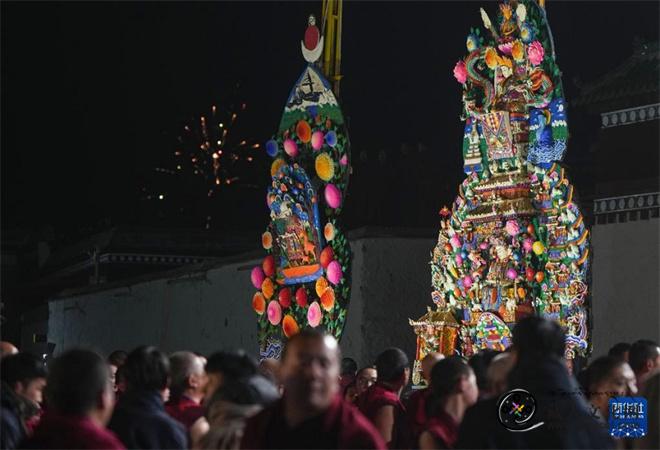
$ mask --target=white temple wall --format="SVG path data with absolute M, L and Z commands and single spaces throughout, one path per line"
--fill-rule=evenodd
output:
M 180 270 L 121 287 L 60 297 L 49 302 L 48 341 L 56 344 L 55 352 L 78 345 L 91 346 L 106 354 L 115 349 L 130 349 L 139 344 L 154 344 L 166 351 L 189 349 L 205 353 L 224 348 L 242 348 L 256 356 L 258 352 L 255 315 L 251 307 L 251 296 L 254 291 L 248 271 L 262 260 L 249 256 L 201 269 Z M 372 232 L 368 229 L 349 234 L 353 252 L 352 297 L 341 345 L 344 355 L 353 357 L 361 365 L 369 364 L 380 351 L 390 346 L 399 346 L 414 358 L 415 338 L 407 319 L 420 317 L 430 305 L 430 253 L 435 243 L 434 231 L 378 230 Z M 647 338 L 659 340 L 660 258 L 660 220 L 652 220 L 595 226 L 592 231 L 593 261 L 593 334 L 595 355 L 603 354 L 616 342 Z

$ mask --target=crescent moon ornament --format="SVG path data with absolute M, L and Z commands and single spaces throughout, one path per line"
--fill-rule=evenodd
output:
M 324 38 L 322 35 L 315 49 L 310 49 L 312 50 L 307 49 L 303 41 L 301 41 L 301 50 L 304 58 L 307 62 L 312 63 L 316 62 L 321 56 L 323 51 Z

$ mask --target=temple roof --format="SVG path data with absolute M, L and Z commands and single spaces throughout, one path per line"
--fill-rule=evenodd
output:
M 587 84 L 582 88 L 579 96 L 572 102 L 574 106 L 583 106 L 600 113 L 655 103 L 659 101 L 660 57 L 660 47 L 658 42 L 636 42 L 633 54 L 617 67 L 595 80 Z

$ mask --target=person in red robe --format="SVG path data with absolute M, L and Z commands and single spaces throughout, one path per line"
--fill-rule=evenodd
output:
M 204 415 L 204 408 L 201 404 L 204 397 L 204 392 L 206 381 L 203 359 L 191 352 L 182 351 L 173 353 L 170 357 L 170 375 L 171 379 L 170 390 L 170 399 L 165 405 L 165 410 L 170 416 L 183 424 L 188 430 L 198 419 Z
M 385 449 L 385 443 L 375 429 L 359 411 L 341 398 L 339 383 L 339 370 L 340 352 L 336 340 L 327 334 L 311 329 L 306 329 L 295 335 L 289 340 L 282 356 L 280 379 L 284 386 L 284 397 L 248 420 L 241 445 L 245 449 L 329 449 L 333 448 L 346 449 Z
M 390 348 L 381 353 L 377 358 L 375 363 L 377 372 L 377 382 L 369 388 L 357 398 L 356 404 L 359 409 L 374 425 L 390 448 L 398 448 L 405 445 L 402 434 L 396 432 L 395 423 L 402 423 L 405 412 L 405 408 L 400 399 L 401 391 L 408 383 L 410 375 L 410 361 L 404 352 L 397 348 Z
M 428 418 L 425 429 L 419 436 L 419 448 L 423 450 L 430 449 L 452 449 L 458 438 L 459 427 L 466 410 L 477 402 L 478 394 L 478 389 L 474 372 L 464 359 L 458 356 L 454 356 L 437 362 L 433 367 L 431 373 L 431 388 L 427 401 L 426 410 Z
M 102 449 L 121 450 L 125 448 L 118 438 L 105 428 L 112 414 L 114 403 L 114 396 L 109 367 L 101 356 L 88 350 L 71 350 L 52 361 L 47 384 L 47 397 L 49 408 L 36 428 L 33 435 L 20 447 L 30 449 Z
M 419 437 L 422 432 L 427 422 L 426 407 L 427 400 L 430 392 L 429 388 L 431 380 L 431 371 L 435 363 L 445 358 L 443 353 L 433 352 L 426 355 L 421 362 L 421 368 L 422 376 L 427 385 L 427 388 L 419 389 L 412 393 L 405 405 L 407 414 L 406 415 L 405 431 L 410 448 L 414 448 L 418 445 Z

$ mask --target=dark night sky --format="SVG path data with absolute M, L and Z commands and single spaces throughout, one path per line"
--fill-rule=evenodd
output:
M 239 80 L 243 86 L 241 93 L 252 111 L 253 137 L 263 141 L 275 131 L 287 94 L 305 65 L 299 50 L 308 12 L 319 14 L 320 2 L 214 3 L 140 2 L 2 3 L 2 191 L 3 227 L 37 228 L 50 223 L 62 232 L 110 218 L 112 223 L 131 222 L 131 211 L 138 207 L 137 191 L 140 174 L 168 158 L 182 120 L 205 110 Z M 342 101 L 349 120 L 353 150 L 398 147 L 401 142 L 425 142 L 438 156 L 438 178 L 460 179 L 460 89 L 452 75 L 453 64 L 465 53 L 464 41 L 470 26 L 481 26 L 478 9 L 485 2 L 344 2 L 344 24 Z M 622 62 L 632 51 L 633 37 L 658 40 L 658 2 L 562 2 L 549 0 L 546 4 L 568 100 L 578 92 L 572 80 L 591 80 Z M 262 205 L 255 205 L 253 214 L 266 213 Z M 496 3 L 486 5 L 493 18 Z

